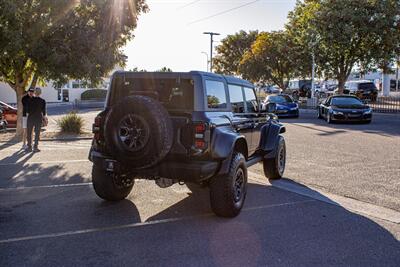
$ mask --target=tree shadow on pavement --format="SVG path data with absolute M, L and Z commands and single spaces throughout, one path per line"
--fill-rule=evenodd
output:
M 246 203 L 240 215 L 232 219 L 219 218 L 211 214 L 209 203 L 209 193 L 206 189 L 192 193 L 186 198 L 156 215 L 148 219 L 148 221 L 162 220 L 179 216 L 190 218 L 192 220 L 167 228 L 169 239 L 174 236 L 175 242 L 188 242 L 188 246 L 181 251 L 182 255 L 197 253 L 197 258 L 207 259 L 202 264 L 209 266 L 361 266 L 397 266 L 400 259 L 400 244 L 394 235 L 374 221 L 358 214 L 349 211 L 337 205 L 332 205 L 273 187 L 249 183 Z M 184 236 L 196 232 L 195 241 L 188 241 Z M 162 258 L 167 256 L 162 250 L 157 252 L 156 257 Z M 328 198 L 315 191 L 315 195 L 328 200 Z M 399 227 L 395 224 L 395 229 L 399 235 Z M 174 264 L 174 259 L 165 265 Z M 187 261 L 187 266 L 195 263 Z
M 84 185 L 77 187 L 57 187 L 50 190 L 46 190 L 35 188 L 29 188 L 18 190 L 10 190 L 1 192 L 0 197 L 0 224 L 2 231 L 0 231 L 0 240 L 11 238 L 16 238 L 26 236 L 60 233 L 83 230 L 88 231 L 101 231 L 102 229 L 140 222 L 140 215 L 135 205 L 130 201 L 126 199 L 118 202 L 109 202 L 103 201 L 94 195 L 91 185 Z
M 10 188 L 32 186 L 38 186 L 59 184 L 72 183 L 79 183 L 91 181 L 91 177 L 86 176 L 83 171 L 89 172 L 90 166 L 82 166 L 82 163 L 78 162 L 74 164 L 80 164 L 77 172 L 73 172 L 65 168 L 65 164 L 59 164 L 55 165 L 53 164 L 47 167 L 45 164 L 37 163 L 29 163 L 29 159 L 33 157 L 34 153 L 27 153 L 22 150 L 20 150 L 0 160 L 0 188 Z

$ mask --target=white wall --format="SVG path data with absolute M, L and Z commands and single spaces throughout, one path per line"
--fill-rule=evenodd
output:
M 16 104 L 16 94 L 14 90 L 7 84 L 2 82 L 0 82 L 0 100 L 4 102 L 12 104 Z M 58 97 L 57 90 L 53 87 L 51 83 L 46 84 L 48 85 L 42 87 L 38 85 L 38 87 L 42 88 L 42 95 L 41 97 L 47 101 L 45 102 L 59 102 Z
M 16 94 L 14 90 L 7 84 L 2 82 L 0 82 L 0 100 L 7 103 L 14 104 L 16 103 Z

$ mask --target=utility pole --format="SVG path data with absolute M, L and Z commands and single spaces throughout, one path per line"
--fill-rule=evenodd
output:
M 312 56 L 312 72 L 311 89 L 311 97 L 314 98 L 315 96 L 315 54 L 313 49 Z
M 396 69 L 396 92 L 400 91 L 399 90 L 399 68 L 400 60 L 400 56 L 399 54 L 397 58 Z
M 208 66 L 209 68 L 209 61 L 208 54 L 206 52 L 202 51 L 201 53 L 206 55 L 206 61 L 207 59 L 206 64 L 206 70 L 208 73 L 209 69 Z
M 213 64 L 212 60 L 213 58 L 213 36 L 216 35 L 220 35 L 219 33 L 211 32 L 203 32 L 203 34 L 209 34 L 210 36 L 210 72 L 212 72 Z

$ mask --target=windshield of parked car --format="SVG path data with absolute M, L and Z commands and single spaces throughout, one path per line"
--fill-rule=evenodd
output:
M 280 104 L 281 103 L 290 103 L 294 101 L 288 96 L 286 95 L 277 95 L 275 96 L 268 96 L 267 101 L 267 102 Z
M 332 97 L 331 105 L 336 106 L 351 106 L 355 105 L 359 106 L 364 104 L 358 99 L 353 97 L 334 97 L 333 99 Z

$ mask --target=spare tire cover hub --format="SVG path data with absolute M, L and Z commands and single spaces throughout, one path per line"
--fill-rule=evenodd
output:
M 135 114 L 127 114 L 120 120 L 119 125 L 119 137 L 121 142 L 127 150 L 134 152 L 143 149 L 149 140 L 150 132 L 148 123 L 144 119 L 144 118 Z

